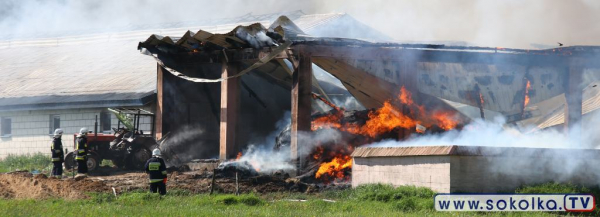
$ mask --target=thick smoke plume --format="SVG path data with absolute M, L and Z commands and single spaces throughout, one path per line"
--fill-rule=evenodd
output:
M 497 118 L 493 121 L 488 122 L 478 119 L 467 125 L 460 131 L 455 130 L 436 135 L 414 136 L 405 141 L 386 141 L 370 144 L 371 147 L 387 147 L 410 146 L 441 146 L 450 145 L 473 146 L 510 147 L 552 148 L 598 148 L 600 146 L 597 142 L 600 137 L 597 133 L 592 130 L 583 130 L 579 128 L 573 129 L 566 134 L 556 128 L 537 130 L 533 127 L 527 127 L 518 129 L 511 125 L 507 124 L 503 118 Z M 594 115 L 589 122 L 584 122 L 584 125 L 592 128 L 600 123 L 600 115 Z
M 203 0 L 156 1 L 140 0 L 123 1 L 117 0 L 98 0 L 86 1 L 64 0 L 5 0 L 0 2 L 0 27 L 3 31 L 3 38 L 20 37 L 34 37 L 40 33 L 62 31 L 65 35 L 84 34 L 83 30 L 114 29 L 125 31 L 137 25 L 203 20 L 235 17 L 250 13 L 257 14 L 276 13 L 288 11 L 301 10 L 308 14 L 339 12 L 348 13 L 359 21 L 380 31 L 384 34 L 396 40 L 412 42 L 458 42 L 493 47 L 536 48 L 556 46 L 558 41 L 566 45 L 600 45 L 600 25 L 595 25 L 596 20 L 600 20 L 600 1 L 592 0 L 563 1 L 559 0 L 507 0 L 503 1 L 469 0 L 446 1 L 442 0 L 374 0 L 370 1 L 358 0 L 330 0 L 326 1 L 314 0 L 305 1 L 285 0 L 256 0 L 252 1 L 238 0 L 221 1 Z

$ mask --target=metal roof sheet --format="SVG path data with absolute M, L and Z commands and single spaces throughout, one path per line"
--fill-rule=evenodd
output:
M 480 146 L 465 146 L 453 145 L 451 146 L 416 146 L 394 147 L 360 147 L 355 149 L 351 156 L 359 158 L 382 157 L 418 156 L 441 156 L 445 155 L 474 156 L 500 156 L 523 157 L 551 157 L 557 155 L 565 157 L 569 156 L 578 158 L 583 157 L 592 157 L 600 155 L 600 149 L 574 149 L 552 148 L 517 147 L 502 147 Z

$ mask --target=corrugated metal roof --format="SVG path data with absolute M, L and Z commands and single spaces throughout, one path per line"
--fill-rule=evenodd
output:
M 421 147 L 360 147 L 354 150 L 354 152 L 350 155 L 353 157 L 380 157 L 403 156 L 420 156 L 443 155 L 448 155 L 452 153 L 455 146 L 423 146 Z
M 31 109 L 47 109 L 66 104 L 73 107 L 88 105 L 93 106 L 86 102 L 96 102 L 97 107 L 103 107 L 121 102 L 126 104 L 114 106 L 125 106 L 140 103 L 154 93 L 156 88 L 156 64 L 155 60 L 145 55 L 141 55 L 136 49 L 138 42 L 155 33 L 166 35 L 182 35 L 189 30 L 197 31 L 201 29 L 213 33 L 227 33 L 237 26 L 259 22 L 266 26 L 270 25 L 279 14 L 272 14 L 272 16 L 248 16 L 244 19 L 231 19 L 236 22 L 227 24 L 211 22 L 204 26 L 181 27 L 156 30 L 156 29 L 66 37 L 20 40 L 0 41 L 0 72 L 3 76 L 0 85 L 0 110 Z M 297 14 L 295 23 L 306 31 L 345 16 L 344 14 L 301 15 Z
M 351 156 L 360 158 L 381 157 L 417 156 L 436 156 L 449 155 L 472 156 L 500 156 L 523 157 L 551 157 L 557 155 L 566 156 L 570 156 L 578 158 L 587 157 L 597 157 L 600 153 L 600 149 L 575 149 L 553 148 L 512 147 L 469 146 L 462 146 L 455 145 L 451 146 L 421 146 L 399 147 L 360 147 L 355 149 Z

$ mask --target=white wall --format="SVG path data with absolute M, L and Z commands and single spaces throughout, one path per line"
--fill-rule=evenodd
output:
M 427 187 L 437 192 L 450 192 L 450 156 L 407 156 L 405 157 L 378 157 L 362 158 L 354 157 L 352 169 L 352 186 L 355 187 L 359 185 L 375 183 L 390 184 L 394 186 L 409 185 L 421 187 Z
M 98 108 L 94 109 L 78 109 L 56 110 L 18 111 L 0 112 L 0 117 L 6 117 L 11 118 L 12 126 L 11 137 L 0 137 L 0 160 L 10 154 L 33 154 L 39 152 L 50 155 L 50 147 L 52 139 L 49 133 L 50 129 L 50 115 L 60 115 L 60 128 L 64 130 L 62 139 L 63 147 L 72 150 L 73 144 L 73 134 L 77 133 L 81 127 L 86 127 L 93 132 L 96 115 L 98 116 L 98 124 L 99 132 L 102 132 L 101 126 L 100 113 L 107 110 L 104 108 Z M 151 127 L 151 118 L 141 118 L 140 123 L 140 129 L 149 135 Z M 111 126 L 117 128 L 118 119 L 111 112 Z M 144 109 L 151 111 L 149 107 Z

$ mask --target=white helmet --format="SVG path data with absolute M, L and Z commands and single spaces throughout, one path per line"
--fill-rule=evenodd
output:
M 160 156 L 161 155 L 161 151 L 157 148 L 153 150 L 152 153 L 153 156 Z
M 84 136 L 87 135 L 88 131 L 88 129 L 84 127 L 80 129 L 80 136 Z
M 54 133 L 54 137 L 57 138 L 61 137 L 63 133 L 63 130 L 61 129 L 56 129 Z

